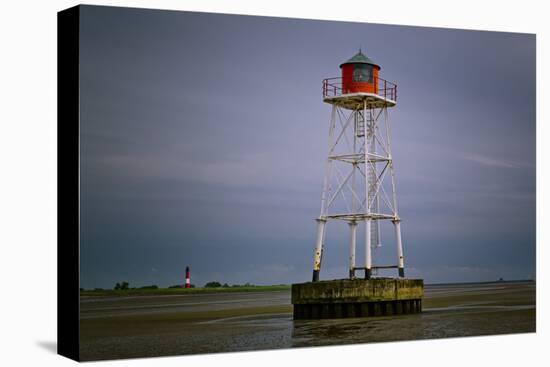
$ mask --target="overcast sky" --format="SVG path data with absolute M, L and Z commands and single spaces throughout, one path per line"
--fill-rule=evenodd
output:
M 424 278 L 427 283 L 530 278 L 535 274 L 535 35 L 523 34 L 196 13 L 85 6 L 81 7 L 81 288 L 112 287 L 116 281 L 129 281 L 131 286 L 183 284 L 186 265 L 191 267 L 192 283 L 201 286 L 209 280 L 232 283 L 275 284 L 308 281 L 311 275 L 313 251 L 326 153 L 330 106 L 321 101 L 321 80 L 340 75 L 338 65 L 355 54 L 359 48 L 381 66 L 381 77 L 398 83 L 398 106 L 389 110 L 407 276 Z M 321 278 L 344 278 L 347 274 L 347 224 L 329 221 Z M 383 235 L 378 261 L 391 262 L 395 255 L 393 237 Z

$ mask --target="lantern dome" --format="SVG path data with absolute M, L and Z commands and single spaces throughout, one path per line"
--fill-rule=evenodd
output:
M 378 67 L 380 70 L 380 66 L 364 54 L 363 54 L 361 50 L 359 50 L 359 52 L 351 58 L 340 65 L 341 69 L 343 65 L 350 64 L 367 64 L 372 65 Z

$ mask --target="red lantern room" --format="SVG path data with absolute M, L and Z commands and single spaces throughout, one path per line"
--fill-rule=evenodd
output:
M 363 104 L 363 97 L 367 97 L 368 107 L 395 106 L 397 102 L 397 85 L 387 81 L 379 77 L 380 66 L 375 63 L 359 50 L 358 53 L 348 60 L 340 65 L 341 71 L 341 77 L 327 78 L 323 80 L 323 101 L 331 104 L 336 103 L 341 104 L 347 108 L 356 108 L 358 103 Z
M 357 54 L 345 62 L 340 65 L 342 72 L 342 94 L 355 93 L 378 93 L 378 75 L 380 67 L 360 51 Z

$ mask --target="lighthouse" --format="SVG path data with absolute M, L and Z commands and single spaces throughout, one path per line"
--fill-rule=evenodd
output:
M 190 270 L 189 266 L 186 267 L 185 276 L 185 288 L 190 288 Z
M 396 178 L 390 138 L 389 110 L 397 106 L 397 85 L 380 77 L 381 66 L 360 50 L 357 54 L 340 64 L 340 76 L 324 79 L 322 83 L 322 101 L 330 106 L 330 114 L 328 130 L 328 145 L 325 158 L 325 171 L 321 196 L 320 215 L 316 218 L 317 226 L 313 257 L 313 270 L 311 282 L 293 284 L 291 298 L 294 319 L 307 319 L 384 316 L 422 312 L 423 279 L 405 279 L 405 263 L 396 189 Z M 348 254 L 346 278 L 331 280 L 321 280 L 321 272 L 325 249 L 330 246 L 334 248 L 347 248 Z M 329 221 L 344 225 L 349 235 L 341 241 L 348 245 L 339 247 L 337 243 L 326 243 L 326 234 Z M 389 251 L 393 260 L 389 263 L 381 263 L 381 251 Z M 391 227 L 391 235 L 382 235 L 382 225 Z M 381 277 L 383 270 L 395 271 L 393 277 Z M 358 258 L 357 253 L 363 254 L 362 258 Z
M 312 281 L 319 281 L 327 221 L 343 221 L 349 224 L 349 278 L 354 279 L 357 271 L 364 271 L 364 279 L 370 279 L 379 269 L 396 268 L 400 277 L 404 277 L 404 259 L 395 183 L 395 172 L 391 149 L 388 110 L 397 105 L 397 85 L 379 77 L 380 66 L 360 51 L 340 65 L 341 77 L 323 79 L 322 100 L 331 105 L 331 114 L 329 128 L 329 139 L 324 182 L 321 198 L 321 211 L 317 219 L 318 227 L 314 256 Z M 395 237 L 396 262 L 390 265 L 374 264 L 373 252 L 382 247 L 380 225 L 385 219 L 393 222 Z M 356 259 L 357 231 L 360 226 L 364 226 L 364 258 L 361 265 Z

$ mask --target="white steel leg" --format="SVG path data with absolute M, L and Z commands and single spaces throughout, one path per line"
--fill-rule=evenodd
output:
M 365 233 L 366 237 L 365 242 L 365 279 L 370 279 L 372 270 L 371 271 L 372 265 L 371 242 L 371 219 L 366 219 L 365 222 Z
M 321 266 L 322 254 L 323 241 L 326 223 L 326 219 L 320 218 L 317 220 L 318 224 L 318 228 L 316 245 L 314 253 L 313 273 L 312 280 L 314 282 L 319 281 L 319 275 Z
M 356 240 L 356 235 L 357 223 L 354 221 L 350 222 L 349 221 L 350 231 L 349 254 L 349 275 L 350 279 L 354 279 L 355 277 L 355 262 Z
M 398 264 L 399 277 L 404 277 L 404 262 L 403 251 L 401 235 L 400 224 L 400 220 L 398 219 L 393 221 L 394 226 L 395 230 L 397 248 Z

